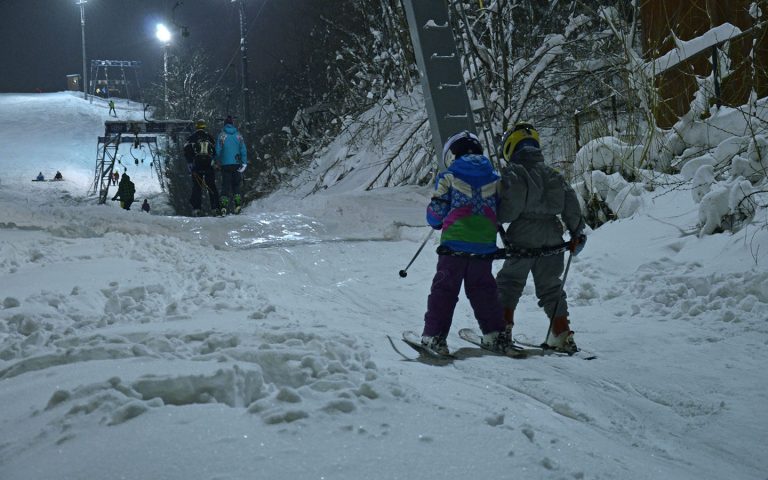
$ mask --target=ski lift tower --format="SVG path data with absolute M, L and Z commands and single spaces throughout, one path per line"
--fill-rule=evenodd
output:
M 445 0 L 403 0 L 410 33 L 418 66 L 421 73 L 421 82 L 435 149 L 438 159 L 438 164 L 445 168 L 441 154 L 444 142 L 452 135 L 463 130 L 475 132 L 475 123 L 455 41 L 449 19 L 448 4 Z
M 143 96 L 141 88 L 140 79 L 141 61 L 105 60 L 91 60 L 91 67 L 89 91 L 91 95 L 96 95 L 96 89 L 103 90 L 105 94 L 98 95 L 107 98 L 112 97 L 114 93 L 123 98 L 130 99 L 137 101 L 143 101 Z M 133 91 L 131 87 L 132 83 L 136 87 Z
M 105 204 L 108 196 L 111 180 L 117 161 L 118 151 L 123 144 L 131 144 L 129 148 L 138 148 L 143 145 L 147 145 L 151 158 L 151 167 L 157 178 L 162 191 L 166 192 L 166 175 L 170 170 L 171 162 L 182 155 L 183 140 L 194 131 L 194 122 L 190 120 L 125 121 L 107 120 L 105 124 L 105 136 L 98 137 L 97 158 L 93 183 L 89 194 L 98 194 L 98 204 Z M 163 149 L 159 148 L 158 137 L 165 140 Z

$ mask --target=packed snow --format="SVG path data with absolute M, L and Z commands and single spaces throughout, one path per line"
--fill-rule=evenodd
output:
M 764 210 L 739 232 L 697 236 L 699 206 L 689 189 L 657 187 L 633 190 L 634 208 L 621 218 L 590 232 L 585 250 L 573 259 L 566 282 L 576 342 L 597 360 L 548 356 L 521 360 L 481 354 L 455 334 L 462 327 L 477 327 L 466 298 L 459 299 L 448 346 L 466 355 L 442 366 L 405 360 L 389 345 L 388 334 L 405 356 L 417 357 L 399 338 L 403 330 L 420 331 L 435 262 L 436 235 L 400 279 L 399 275 L 428 233 L 424 218 L 429 186 L 373 189 L 328 186 L 309 196 L 313 184 L 286 189 L 246 207 L 240 216 L 191 218 L 171 216 L 147 164 L 124 163 L 137 187 L 137 202 L 130 212 L 88 196 L 96 163 L 96 141 L 108 116 L 106 103 L 63 93 L 28 95 L 0 94 L 0 476 L 3 480 L 127 478 L 188 479 L 466 479 L 470 478 L 681 479 L 726 478 L 767 479 L 768 388 L 765 373 L 768 334 L 768 234 Z M 548 325 L 529 284 L 516 314 L 515 336 L 540 343 Z M 377 148 L 360 146 L 343 154 L 360 166 L 379 159 Z M 119 118 L 142 118 L 142 106 L 119 101 Z M 340 141 L 316 159 L 318 168 L 339 158 Z M 40 170 L 50 179 L 57 169 L 65 176 L 63 182 L 31 182 Z M 138 210 L 143 198 L 151 198 L 152 214 Z

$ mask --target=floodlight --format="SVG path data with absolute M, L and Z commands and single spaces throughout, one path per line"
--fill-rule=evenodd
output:
M 172 35 L 169 29 L 163 24 L 157 24 L 156 29 L 156 35 L 158 39 L 162 42 L 166 44 L 171 41 Z

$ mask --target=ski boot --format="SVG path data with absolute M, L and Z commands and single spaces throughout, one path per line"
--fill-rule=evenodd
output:
M 239 194 L 235 194 L 234 197 L 234 203 L 235 205 L 233 211 L 234 214 L 240 214 L 241 212 L 241 197 Z
M 481 343 L 483 348 L 502 354 L 505 354 L 512 344 L 511 329 L 507 329 L 482 335 Z
M 228 212 L 229 202 L 229 198 L 227 197 L 221 197 L 220 202 L 220 212 L 221 216 L 226 216 Z
M 421 341 L 422 345 L 423 345 L 436 353 L 440 355 L 450 355 L 445 336 L 422 336 Z
M 564 316 L 553 318 L 552 325 L 546 339 L 544 346 L 551 349 L 569 354 L 573 354 L 579 350 L 573 339 L 574 332 L 570 330 L 568 318 Z
M 574 331 L 566 330 L 555 336 L 551 331 L 548 335 L 545 344 L 547 348 L 561 352 L 571 354 L 578 352 L 579 350 L 573 339 Z

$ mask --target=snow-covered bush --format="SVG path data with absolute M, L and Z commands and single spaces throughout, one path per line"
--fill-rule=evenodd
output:
M 589 142 L 577 152 L 574 164 L 574 170 L 577 174 L 583 172 L 588 172 L 592 170 L 600 170 L 608 174 L 617 172 L 626 178 L 634 178 L 636 170 L 640 168 L 644 149 L 642 145 L 630 145 L 615 137 L 608 136 L 595 139 Z
M 700 235 L 716 233 L 725 230 L 737 230 L 739 226 L 753 217 L 757 206 L 753 196 L 756 190 L 750 182 L 740 177 L 732 180 L 715 184 L 710 192 L 703 196 L 699 205 L 699 218 L 701 225 Z

